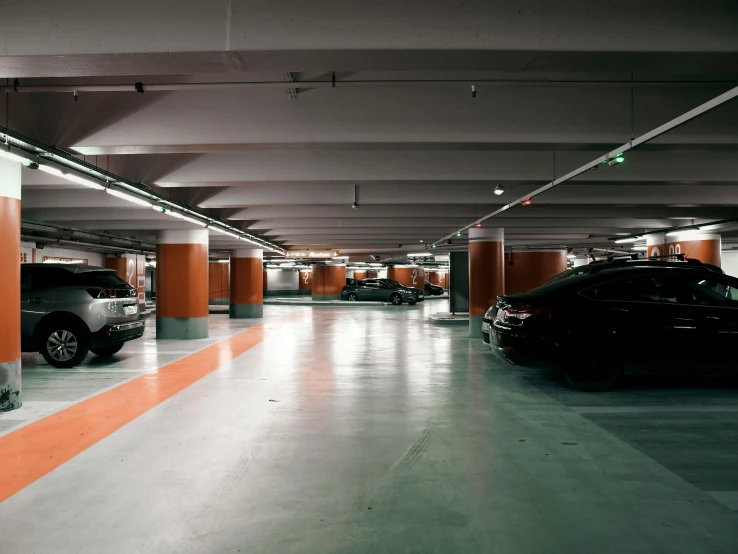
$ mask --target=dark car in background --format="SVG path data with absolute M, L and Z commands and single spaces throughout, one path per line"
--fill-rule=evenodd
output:
M 423 301 L 424 297 L 423 291 L 419 289 L 406 286 L 392 279 L 378 279 L 373 278 L 355 281 L 352 285 L 345 286 L 342 290 L 341 295 L 341 300 L 356 301 L 375 301 L 388 302 L 398 306 L 404 302 L 412 305 Z
M 21 344 L 23 352 L 40 352 L 48 363 L 58 368 L 70 368 L 82 362 L 90 351 L 100 356 L 110 356 L 118 352 L 126 341 L 142 337 L 144 330 L 144 323 L 139 312 L 137 290 L 111 270 L 91 266 L 64 264 L 21 264 Z
M 524 365 L 552 365 L 561 369 L 568 382 L 577 389 L 592 391 L 604 390 L 614 386 L 624 374 L 689 374 L 721 376 L 737 370 L 736 353 L 738 349 L 738 279 L 726 275 L 718 268 L 692 260 L 678 261 L 632 260 L 622 259 L 594 263 L 564 272 L 540 286 L 525 293 L 498 297 L 498 303 L 488 310 L 483 320 L 483 339 L 499 355 L 510 361 Z
M 444 291 L 443 287 L 433 284 L 426 280 L 424 284 L 424 289 L 425 295 L 430 296 L 432 295 L 437 296 L 443 295 Z

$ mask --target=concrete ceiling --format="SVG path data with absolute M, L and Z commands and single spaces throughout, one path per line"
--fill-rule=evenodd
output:
M 0 76 L 11 90 L 0 108 L 0 122 L 43 143 L 70 150 L 105 169 L 151 186 L 167 196 L 291 248 L 336 248 L 347 254 L 415 251 L 475 219 L 726 91 L 738 81 L 738 8 L 733 1 L 674 0 L 668 3 L 556 0 L 495 0 L 458 2 L 326 0 L 311 2 L 132 0 L 123 3 L 39 0 L 34 3 L 1 3 L 0 12 Z M 485 224 L 505 227 L 508 245 L 607 246 L 612 235 L 738 216 L 738 102 L 733 101 L 628 154 L 623 166 L 600 168 L 536 198 L 532 207 L 516 207 Z M 23 170 L 23 217 L 152 240 L 156 230 L 183 226 L 181 222 L 31 170 Z M 227 248 L 234 242 L 224 235 L 212 235 L 213 248 Z M 738 244 L 736 232 L 726 232 L 724 245 Z M 135 82 L 144 82 L 144 94 L 134 92 Z M 496 185 L 506 188 L 502 196 L 492 194 Z M 352 210 L 355 191 L 360 208 Z

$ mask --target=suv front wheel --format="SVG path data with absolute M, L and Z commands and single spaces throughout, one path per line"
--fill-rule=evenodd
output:
M 82 362 L 88 354 L 89 348 L 88 333 L 76 324 L 61 322 L 50 324 L 40 336 L 40 351 L 45 360 L 51 365 L 58 368 L 71 368 Z

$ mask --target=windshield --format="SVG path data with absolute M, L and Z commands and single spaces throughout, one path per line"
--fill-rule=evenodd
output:
M 570 277 L 581 275 L 584 273 L 588 272 L 588 265 L 578 267 L 569 269 L 563 272 L 556 275 L 543 283 L 541 286 L 546 285 L 557 282 Z
M 393 288 L 404 287 L 404 285 L 403 285 L 397 281 L 390 279 L 385 279 L 384 282 L 388 285 Z

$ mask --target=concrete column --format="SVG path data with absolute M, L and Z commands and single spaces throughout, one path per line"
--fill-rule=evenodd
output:
M 721 235 L 712 233 L 705 233 L 694 231 L 689 231 L 676 235 L 666 236 L 665 254 L 671 255 L 676 254 L 683 254 L 688 258 L 696 259 L 706 264 L 711 264 L 720 267 L 721 263 Z
M 263 318 L 263 250 L 256 248 L 254 249 L 240 249 L 231 251 L 230 268 L 230 304 L 229 313 L 231 318 Z
M 21 372 L 20 277 L 21 179 L 21 164 L 0 158 L 0 302 L 3 312 L 0 322 L 0 412 L 7 411 L 19 408 L 22 402 L 21 391 Z
M 488 308 L 497 302 L 497 296 L 505 294 L 504 255 L 503 251 L 504 243 L 504 230 L 499 228 L 471 228 L 469 232 L 469 302 L 470 317 L 469 321 L 471 337 L 482 337 L 481 325 L 483 317 Z
M 299 295 L 312 295 L 312 270 L 304 270 L 299 272 Z
M 528 291 L 540 285 L 552 277 L 566 270 L 567 266 L 566 250 L 561 249 L 557 250 L 532 250 L 507 253 L 505 260 L 505 294 L 515 294 Z
M 157 260 L 156 283 L 157 298 L 156 315 L 156 339 L 195 339 L 208 338 L 208 229 L 197 230 L 183 230 L 161 231 L 157 234 Z
M 400 266 L 390 266 L 387 270 L 387 278 L 395 280 L 408 287 L 418 288 L 422 290 L 424 289 L 425 274 L 424 268 L 416 265 L 404 265 Z
M 668 254 L 666 247 L 666 237 L 664 233 L 646 234 L 647 248 L 647 257 L 658 256 L 663 256 Z
M 346 265 L 314 265 L 313 270 L 312 298 L 315 300 L 331 300 L 340 299 L 341 290 L 346 284 Z

